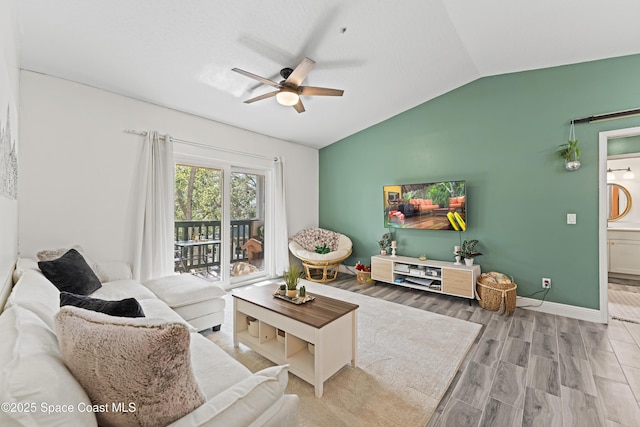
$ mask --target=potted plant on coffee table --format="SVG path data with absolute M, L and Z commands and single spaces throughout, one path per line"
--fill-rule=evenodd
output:
M 289 269 L 290 270 L 285 271 L 283 275 L 283 279 L 287 288 L 287 295 L 291 298 L 295 298 L 297 294 L 297 286 L 301 277 L 301 272 L 297 264 L 292 264 Z
M 473 265 L 474 259 L 477 256 L 483 255 L 478 252 L 477 253 L 475 249 L 479 242 L 477 239 L 472 240 L 465 240 L 463 241 L 459 251 L 455 254 L 461 256 L 465 259 L 465 265 Z

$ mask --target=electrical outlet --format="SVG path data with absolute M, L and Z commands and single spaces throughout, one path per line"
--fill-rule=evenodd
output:
M 549 278 L 542 278 L 542 288 L 543 288 L 547 289 L 551 287 L 551 279 Z

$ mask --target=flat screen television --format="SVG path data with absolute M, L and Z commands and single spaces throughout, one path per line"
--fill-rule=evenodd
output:
M 466 227 L 466 181 L 460 180 L 458 181 L 446 181 L 414 184 L 388 185 L 383 187 L 384 213 L 384 224 L 385 228 L 393 227 L 398 228 L 436 230 L 451 230 L 455 231 Z

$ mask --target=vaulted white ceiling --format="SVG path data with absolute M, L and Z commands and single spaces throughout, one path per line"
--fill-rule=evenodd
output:
M 640 53 L 640 1 L 634 0 L 397 0 L 320 0 L 251 0 L 228 2 L 212 0 L 18 0 L 19 38 L 22 68 L 64 78 L 275 137 L 316 147 L 323 147 L 480 77 Z M 231 71 L 234 66 L 279 82 L 279 69 L 296 66 L 306 55 L 317 63 L 303 84 L 344 89 L 344 97 L 302 97 L 307 111 L 299 115 L 293 108 L 281 106 L 272 98 L 248 105 L 242 102 L 272 89 Z

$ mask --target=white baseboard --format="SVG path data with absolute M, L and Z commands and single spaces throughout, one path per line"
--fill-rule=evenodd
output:
M 546 301 L 541 304 L 541 300 L 523 297 L 517 299 L 516 306 L 520 308 L 525 308 L 534 311 L 557 315 L 598 323 L 607 323 L 606 318 L 603 319 L 603 314 L 598 310 L 569 305 Z

